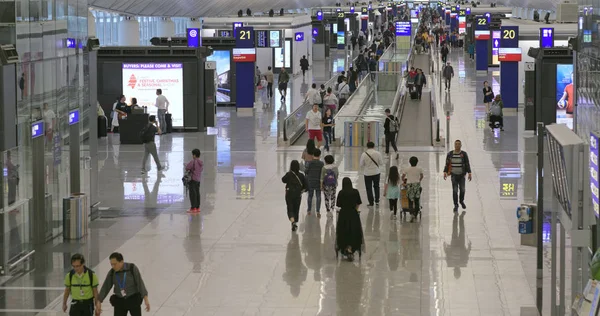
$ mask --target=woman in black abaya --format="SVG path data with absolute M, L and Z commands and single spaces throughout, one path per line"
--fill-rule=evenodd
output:
M 342 189 L 338 195 L 336 204 L 340 209 L 337 222 L 336 235 L 336 253 L 339 251 L 349 259 L 347 260 L 353 260 L 353 255 L 357 250 L 361 256 L 364 246 L 364 239 L 362 227 L 358 209 L 362 203 L 360 195 L 358 191 L 352 187 L 352 181 L 346 176 L 342 182 Z

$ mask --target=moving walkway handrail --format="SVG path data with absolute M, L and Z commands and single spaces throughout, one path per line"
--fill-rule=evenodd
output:
M 431 134 L 433 139 L 432 144 L 435 142 L 440 142 L 440 125 L 438 113 L 437 108 L 437 96 L 435 90 L 436 80 L 434 80 L 434 76 L 438 76 L 442 77 L 440 73 L 436 71 L 435 63 L 434 50 L 433 48 L 430 48 L 430 63 L 431 73 L 430 77 L 431 81 L 430 92 L 430 97 L 431 117 L 432 115 L 431 124 L 432 132 Z M 438 81 L 437 84 L 441 84 Z

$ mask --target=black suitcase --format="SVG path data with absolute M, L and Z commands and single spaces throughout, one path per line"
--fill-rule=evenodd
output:
M 414 100 L 418 99 L 418 93 L 416 91 L 412 91 L 411 93 L 410 91 L 410 96 L 411 100 Z
M 98 133 L 98 138 L 105 137 L 107 136 L 107 126 L 108 128 L 107 122 L 107 118 L 104 116 L 99 116 L 97 120 L 98 124 L 98 129 L 97 127 Z
M 339 112 L 341 109 L 345 104 L 347 100 L 348 99 L 342 98 L 340 98 L 338 102 L 339 104 L 337 111 Z
M 167 125 L 166 132 L 167 133 L 172 133 L 173 128 L 172 125 L 172 114 L 170 113 L 166 113 L 165 116 L 165 120 Z

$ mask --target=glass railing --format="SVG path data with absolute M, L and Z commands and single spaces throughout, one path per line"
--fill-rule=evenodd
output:
M 375 83 L 376 77 L 375 79 L 376 73 L 372 72 L 362 80 L 354 93 L 348 98 L 346 103 L 338 112 L 334 117 L 335 123 L 334 134 L 338 137 L 343 137 L 343 133 L 345 122 L 355 121 L 360 118 L 364 107 L 371 97 L 374 92 Z M 343 138 L 341 143 L 343 144 Z

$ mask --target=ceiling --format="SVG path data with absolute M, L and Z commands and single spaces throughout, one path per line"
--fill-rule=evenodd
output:
M 243 9 L 244 13 L 248 7 L 254 12 L 267 11 L 273 8 L 277 13 L 280 8 L 289 9 L 293 9 L 310 8 L 324 6 L 329 6 L 336 2 L 321 0 L 295 0 L 291 1 L 283 0 L 245 0 L 242 2 L 236 0 L 132 0 L 128 1 L 118 0 L 89 0 L 89 5 L 96 8 L 109 10 L 137 16 L 157 16 L 180 17 L 213 17 L 227 15 L 236 15 L 238 10 Z M 549 10 L 554 10 L 556 6 L 561 0 L 505 0 L 501 1 L 497 1 L 499 6 L 504 5 L 514 7 L 528 7 Z M 480 1 L 485 3 L 492 2 L 488 0 Z

